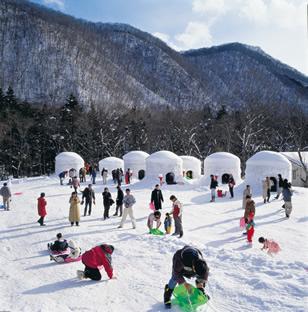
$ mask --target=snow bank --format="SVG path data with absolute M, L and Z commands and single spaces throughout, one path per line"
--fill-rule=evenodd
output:
M 99 161 L 99 172 L 101 173 L 103 168 L 108 169 L 108 174 L 111 174 L 112 171 L 118 169 L 118 168 L 122 168 L 123 171 L 124 166 L 124 162 L 122 159 L 114 157 L 108 157 Z
M 146 159 L 149 155 L 148 153 L 141 151 L 131 151 L 123 156 L 124 164 L 124 171 L 125 173 L 129 167 L 132 170 L 133 174 L 133 178 L 137 179 L 139 180 L 142 175 L 142 173 L 144 173 L 146 169 Z
M 180 156 L 183 162 L 183 171 L 185 171 L 185 176 L 187 176 L 187 172 L 191 171 L 192 173 L 192 179 L 200 179 L 201 177 L 201 161 L 195 157 L 191 156 Z
M 56 175 L 57 175 L 63 171 L 73 168 L 78 172 L 80 168 L 84 167 L 84 162 L 83 158 L 76 153 L 72 152 L 63 152 L 56 156 L 55 169 L 55 171 Z

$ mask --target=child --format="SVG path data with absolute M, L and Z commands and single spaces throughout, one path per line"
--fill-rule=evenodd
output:
M 113 269 L 111 263 L 112 261 L 111 256 L 115 248 L 111 245 L 103 244 L 93 248 L 90 250 L 85 252 L 82 256 L 82 261 L 85 266 L 84 271 L 78 270 L 77 273 L 78 278 L 81 280 L 85 278 L 89 278 L 93 280 L 101 280 L 101 275 L 100 270 L 103 266 L 107 274 L 110 279 L 117 279 L 113 274 Z
M 70 241 L 68 245 L 68 246 L 70 249 L 70 253 L 68 254 L 63 254 L 55 256 L 51 254 L 50 256 L 50 260 L 53 260 L 57 262 L 73 262 L 74 260 L 77 261 L 81 260 L 80 256 L 81 256 L 81 250 L 74 241 Z M 71 261 L 67 260 L 70 259 L 71 259 Z M 78 259 L 79 257 L 80 259 Z
M 64 239 L 62 239 L 62 234 L 60 233 L 58 233 L 56 237 L 57 237 L 57 239 L 54 243 L 54 244 L 51 243 L 47 245 L 48 249 L 57 253 L 61 253 L 67 250 L 68 246 L 68 244 L 66 240 Z
M 39 198 L 38 199 L 38 214 L 40 217 L 40 219 L 36 222 L 40 223 L 40 226 L 44 226 L 47 224 L 44 224 L 44 217 L 47 215 L 46 208 L 47 203 L 45 199 L 44 200 L 45 194 L 46 193 L 41 193 Z
M 172 219 L 169 214 L 170 213 L 166 213 L 165 218 L 164 225 L 166 233 L 166 234 L 170 234 L 172 226 Z
M 250 213 L 247 217 L 248 218 L 248 222 L 246 223 L 247 237 L 247 242 L 251 244 L 252 244 L 252 238 L 254 234 L 254 228 L 255 224 L 253 220 L 254 218 L 254 213 Z
M 154 213 L 149 214 L 148 218 L 147 225 L 150 231 L 149 233 L 151 234 L 151 229 L 152 231 L 154 221 L 156 221 L 157 225 L 156 224 L 156 229 L 160 229 L 159 228 L 161 224 L 161 223 L 160 219 L 161 215 L 160 211 L 154 211 Z
M 268 249 L 267 255 L 273 254 L 277 254 L 281 249 L 277 242 L 271 239 L 264 239 L 263 237 L 259 237 L 259 238 L 258 242 L 263 244 L 263 248 L 261 248 L 261 250 Z

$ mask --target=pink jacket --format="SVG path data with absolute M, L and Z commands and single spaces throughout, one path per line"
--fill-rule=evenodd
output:
M 159 219 L 155 219 L 154 217 L 154 213 L 151 213 L 148 217 L 148 225 L 152 230 L 154 221 L 158 222 L 157 223 L 157 228 L 156 226 L 157 230 L 161 224 L 161 220 Z
M 264 244 L 263 248 L 268 250 L 269 253 L 273 253 L 275 254 L 282 250 L 281 249 L 277 242 L 271 239 L 267 240 L 267 238 L 264 243 L 262 244 Z
M 80 187 L 80 184 L 78 179 L 76 178 L 77 179 L 73 179 L 72 183 L 74 187 Z

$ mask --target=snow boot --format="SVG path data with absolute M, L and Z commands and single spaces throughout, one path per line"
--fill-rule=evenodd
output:
M 164 300 L 165 308 L 167 309 L 171 309 L 171 298 L 173 290 L 168 287 L 168 284 L 165 285 Z
M 83 280 L 85 278 L 84 271 L 80 270 L 77 270 L 77 276 L 79 280 Z
M 179 236 L 178 237 L 178 238 L 182 238 L 183 236 L 183 232 L 180 232 Z
M 215 202 L 215 197 L 213 195 L 212 198 L 210 202 Z

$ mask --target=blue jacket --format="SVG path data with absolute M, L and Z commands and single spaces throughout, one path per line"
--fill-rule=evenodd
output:
M 284 188 L 282 192 L 283 196 L 285 202 L 291 202 L 291 196 L 293 195 L 289 188 L 288 189 Z

